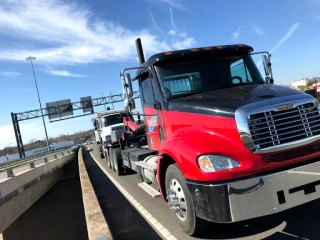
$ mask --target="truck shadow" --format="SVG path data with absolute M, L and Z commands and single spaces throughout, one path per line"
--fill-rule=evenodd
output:
M 317 200 L 295 208 L 275 215 L 259 218 L 238 223 L 226 224 L 209 224 L 209 231 L 205 234 L 197 237 L 201 239 L 263 239 L 274 240 L 279 239 L 283 240 L 300 239 L 320 239 L 319 225 L 320 219 L 320 200 Z

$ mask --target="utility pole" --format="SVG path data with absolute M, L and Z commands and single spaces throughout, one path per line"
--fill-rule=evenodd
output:
M 43 113 L 40 97 L 39 91 L 38 88 L 35 74 L 33 65 L 33 61 L 37 59 L 36 58 L 31 56 L 30 56 L 26 58 L 26 60 L 31 62 L 32 69 L 35 83 L 36 88 L 38 97 L 39 105 L 40 105 L 40 109 L 42 117 L 43 124 L 45 132 L 47 144 L 48 152 L 50 152 L 50 148 L 48 136 L 45 122 L 44 118 Z

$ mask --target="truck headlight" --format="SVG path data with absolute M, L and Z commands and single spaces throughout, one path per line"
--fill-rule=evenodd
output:
M 238 162 L 230 158 L 225 156 L 215 155 L 203 155 L 198 158 L 198 164 L 201 170 L 205 172 L 213 172 L 230 169 L 239 167 L 240 165 Z

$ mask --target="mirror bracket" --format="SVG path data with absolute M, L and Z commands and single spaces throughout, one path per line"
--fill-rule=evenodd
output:
M 155 100 L 154 103 L 154 109 L 159 110 L 157 111 L 161 110 L 161 105 L 159 101 L 157 100 Z

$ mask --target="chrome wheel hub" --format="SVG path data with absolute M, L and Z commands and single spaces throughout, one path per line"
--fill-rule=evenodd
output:
M 180 220 L 185 221 L 187 217 L 187 207 L 185 195 L 182 188 L 180 184 L 177 180 L 173 178 L 170 182 L 170 187 L 167 191 L 167 197 L 168 203 L 171 207 L 170 208 L 171 211 L 177 215 Z
M 114 159 L 114 166 L 116 172 L 118 169 L 118 167 L 116 163 L 115 162 L 116 161 L 118 160 Z

